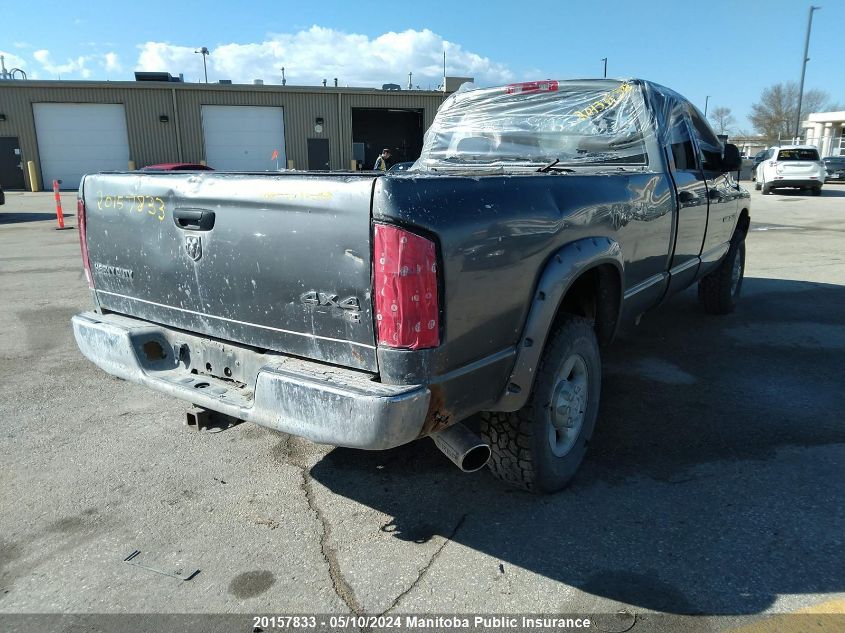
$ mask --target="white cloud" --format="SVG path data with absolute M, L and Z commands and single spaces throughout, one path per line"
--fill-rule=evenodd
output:
M 13 68 L 20 68 L 26 71 L 26 64 L 25 59 L 21 57 L 10 52 L 4 50 L 0 50 L 0 55 L 3 55 L 4 59 L 4 63 L 7 71 Z
M 63 64 L 57 64 L 52 61 L 50 51 L 46 49 L 40 49 L 33 52 L 32 56 L 35 60 L 48 75 L 78 75 L 83 78 L 90 78 L 92 73 L 86 66 L 90 58 L 83 56 L 76 57 L 75 59 L 69 59 Z
M 104 68 L 107 72 L 122 72 L 122 66 L 120 62 L 117 54 L 113 52 L 107 52 L 103 57 L 102 64 Z
M 175 76 L 182 72 L 194 81 L 202 77 L 202 60 L 200 55 L 193 53 L 196 49 L 192 47 L 170 45 L 166 43 L 148 42 L 137 47 L 141 50 L 136 66 L 136 70 L 143 71 L 155 71 L 170 72 Z
M 318 26 L 296 32 L 272 34 L 261 43 L 229 43 L 213 48 L 208 58 L 209 80 L 230 79 L 239 83 L 250 83 L 254 79 L 263 79 L 268 83 L 281 83 L 281 67 L 285 67 L 288 85 L 319 85 L 324 78 L 331 84 L 336 76 L 340 86 L 380 86 L 384 83 L 396 83 L 406 87 L 409 72 L 413 72 L 413 83 L 423 88 L 434 87 L 441 82 L 443 51 L 447 53 L 447 71 L 449 75 L 474 77 L 477 83 L 485 85 L 506 83 L 514 79 L 514 73 L 505 65 L 465 49 L 459 44 L 447 41 L 428 29 L 385 33 L 373 38 L 360 34 L 348 33 Z M 197 47 L 150 41 L 141 45 L 136 70 L 151 71 L 168 71 L 177 76 L 182 71 L 188 81 L 201 81 L 203 76 L 202 56 L 194 52 Z
M 4 62 L 7 72 L 13 69 L 20 69 L 24 71 L 28 79 L 40 79 L 38 70 L 34 68 L 32 62 L 22 57 L 8 51 L 0 49 L 0 53 L 4 58 Z M 20 74 L 15 73 L 15 78 L 21 78 Z

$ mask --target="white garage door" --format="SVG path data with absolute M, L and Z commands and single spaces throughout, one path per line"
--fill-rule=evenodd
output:
M 202 123 L 205 142 L 206 160 L 209 166 L 219 170 L 234 171 L 263 171 L 286 167 L 286 160 L 284 148 L 284 130 L 283 107 L 249 106 L 220 106 L 202 105 Z M 277 158 L 272 158 L 274 152 L 278 152 Z
M 127 170 L 130 157 L 124 106 L 119 104 L 35 103 L 33 107 L 44 189 L 50 189 L 54 179 L 62 180 L 62 189 L 77 188 L 83 174 L 106 170 Z

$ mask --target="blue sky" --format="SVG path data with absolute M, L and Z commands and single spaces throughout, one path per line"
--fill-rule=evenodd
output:
M 475 76 L 482 85 L 529 79 L 601 76 L 603 56 L 608 58 L 608 76 L 649 78 L 683 93 L 703 110 L 706 95 L 710 95 L 710 107 L 729 106 L 738 120 L 738 128 L 752 129 L 746 117 L 763 88 L 776 82 L 798 80 L 809 4 L 790 0 L 685 2 L 604 0 L 599 2 L 429 1 L 317 2 L 102 2 L 95 0 L 84 3 L 14 2 L 13 19 L 5 21 L 0 47 L 8 66 L 20 66 L 33 78 L 130 80 L 135 69 L 183 72 L 187 81 L 199 81 L 203 63 L 193 49 L 205 45 L 210 49 L 209 80 L 228 78 L 246 82 L 259 78 L 278 84 L 282 65 L 290 84 L 315 84 L 338 77 L 341 85 L 408 84 L 408 71 L 414 71 L 414 85 L 434 88 L 439 81 L 440 56 L 446 47 L 448 74 Z M 823 8 L 815 13 L 805 88 L 825 89 L 836 102 L 845 103 L 842 35 L 845 22 L 845 1 L 819 0 Z

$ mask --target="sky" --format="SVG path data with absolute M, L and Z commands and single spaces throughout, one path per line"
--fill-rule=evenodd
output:
M 0 34 L 0 54 L 5 55 L 7 68 L 20 67 L 33 79 L 132 80 L 134 70 L 166 71 L 192 82 L 203 80 L 202 56 L 193 52 L 204 45 L 212 52 L 208 58 L 208 81 L 227 79 L 246 84 L 261 78 L 266 84 L 281 83 L 281 66 L 290 85 L 317 85 L 338 78 L 339 85 L 379 87 L 385 82 L 407 86 L 412 71 L 414 87 L 435 88 L 441 82 L 443 50 L 447 55 L 447 74 L 474 77 L 479 86 L 545 78 L 560 79 L 602 76 L 606 56 L 608 77 L 650 79 L 680 92 L 703 110 L 709 95 L 709 111 L 718 106 L 730 107 L 737 121 L 734 132 L 753 131 L 747 115 L 764 88 L 778 82 L 799 80 L 809 4 L 798 0 L 624 1 L 620 0 L 535 2 L 457 0 L 322 2 L 183 0 L 179 2 L 142 1 L 30 2 L 14 1 Z M 826 90 L 834 102 L 845 103 L 841 40 L 845 14 L 845 0 L 822 0 L 822 9 L 814 13 L 805 87 Z

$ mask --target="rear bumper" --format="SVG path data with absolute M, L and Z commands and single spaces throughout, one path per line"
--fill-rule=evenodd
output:
M 386 449 L 410 442 L 420 435 L 429 406 L 430 390 L 422 385 L 385 385 L 375 381 L 373 375 L 278 354 L 262 354 L 248 347 L 224 343 L 121 315 L 87 312 L 71 318 L 77 346 L 87 358 L 108 373 L 149 387 L 205 408 L 320 443 L 366 449 Z M 192 372 L 191 354 L 198 358 L 200 351 L 212 346 L 242 367 L 255 367 L 254 375 L 240 383 Z
M 809 187 L 813 188 L 822 186 L 823 182 L 821 179 L 783 178 L 785 179 L 775 179 L 767 183 L 771 189 L 785 187 L 799 188 Z

